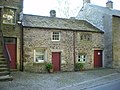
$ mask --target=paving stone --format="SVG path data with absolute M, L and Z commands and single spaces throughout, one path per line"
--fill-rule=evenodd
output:
M 12 72 L 13 80 L 14 81 L 10 81 L 0 82 L 0 90 L 78 90 L 83 89 L 87 87 L 95 86 L 101 84 L 103 84 L 110 81 L 120 79 L 120 73 L 119 73 L 114 69 L 103 69 L 99 70 L 91 70 L 79 72 L 61 72 L 49 74 L 32 73 L 26 72 Z

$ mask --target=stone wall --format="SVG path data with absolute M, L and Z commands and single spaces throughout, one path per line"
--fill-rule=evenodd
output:
M 35 61 L 34 63 L 34 50 L 37 48 L 45 48 L 47 52 L 47 55 L 46 62 L 52 62 L 52 52 L 61 52 L 61 71 L 73 71 L 74 69 L 74 36 L 74 32 L 75 32 L 75 51 L 76 59 L 77 61 L 78 53 L 83 52 L 87 54 L 87 61 L 85 67 L 86 69 L 90 69 L 93 68 L 94 47 L 95 48 L 103 48 L 103 34 L 100 33 L 84 32 L 77 31 L 77 32 L 68 30 L 63 30 L 47 29 L 29 28 L 25 28 L 24 26 L 24 66 L 25 70 L 30 71 L 45 72 L 44 69 L 45 71 L 44 63 L 38 64 L 36 65 Z M 92 40 L 87 42 L 88 41 L 81 41 L 80 39 L 80 35 L 84 33 L 87 33 L 92 35 Z M 52 41 L 51 38 L 51 33 L 54 31 L 59 31 L 60 33 L 60 41 Z
M 112 21 L 113 20 L 112 24 L 112 28 L 113 42 L 113 46 L 112 44 L 113 48 L 113 68 L 120 68 L 120 17 L 113 16 L 113 17 Z
M 94 25 L 100 29 L 104 31 L 104 66 L 108 68 L 111 68 L 112 66 L 112 62 L 113 58 L 112 55 L 113 57 L 112 50 L 112 15 L 115 15 L 120 16 L 120 14 L 119 10 L 115 10 L 108 8 L 99 6 L 92 4 L 86 4 L 79 12 L 76 18 L 76 19 L 89 21 L 90 23 Z
M 109 67 L 111 68 L 112 66 L 112 59 L 113 61 L 112 52 L 112 16 L 107 14 L 103 14 L 103 23 L 104 37 L 104 43 L 105 47 L 104 52 L 104 58 L 105 62 L 104 60 L 105 66 L 106 67 L 110 68 Z
M 85 64 L 85 68 L 88 69 L 93 69 L 94 67 L 94 50 L 97 48 L 101 50 L 103 50 L 104 46 L 103 41 L 103 34 L 99 33 L 89 32 L 77 32 L 77 37 L 76 41 L 77 39 L 76 44 L 76 59 L 77 61 L 78 53 L 84 53 L 88 56 L 87 57 Z M 86 40 L 82 40 L 79 38 L 81 34 L 82 36 L 84 34 L 89 34 L 93 37 L 90 38 L 92 39 L 88 41 Z
M 26 67 L 29 65 L 27 64 L 36 63 L 34 61 L 34 50 L 37 48 L 42 48 L 46 49 L 47 53 L 47 57 L 46 61 L 48 62 L 52 62 L 52 52 L 61 52 L 61 70 L 63 70 L 62 68 L 62 64 L 66 64 L 66 67 L 72 64 L 73 64 L 73 35 L 72 31 L 69 31 L 57 30 L 60 31 L 60 35 L 61 35 L 60 41 L 52 41 L 51 38 L 51 33 L 56 30 L 54 30 L 50 29 L 52 30 L 46 29 L 40 29 L 32 28 L 34 29 L 25 28 L 24 31 L 24 61 L 25 69 L 26 71 Z M 74 68 L 72 67 L 71 67 L 67 70 L 71 70 Z M 34 64 L 33 64 L 33 68 L 34 68 Z
M 20 62 L 19 64 L 20 60 L 20 25 L 17 23 L 19 19 L 19 15 L 23 8 L 23 0 L 0 0 L 0 6 L 4 7 L 2 9 L 2 15 L 5 7 L 11 8 L 16 10 L 15 13 L 15 24 L 4 24 L 3 22 L 2 26 L 2 30 L 4 37 L 9 37 L 16 38 L 17 42 L 16 45 L 17 43 L 16 47 L 17 45 L 16 51 L 17 49 L 17 57 L 16 55 L 17 59 L 16 57 L 17 61 L 16 59 L 17 63 L 16 61 L 18 70 L 19 68 Z

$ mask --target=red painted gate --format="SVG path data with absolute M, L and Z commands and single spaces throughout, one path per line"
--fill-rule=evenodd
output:
M 9 56 L 10 60 L 10 69 L 16 69 L 17 68 L 16 65 L 17 67 L 16 62 L 16 54 L 17 56 L 16 51 L 16 39 L 14 38 L 5 38 L 5 44 L 8 51 Z
M 59 52 L 52 52 L 52 63 L 54 67 L 54 69 L 53 67 L 54 71 L 60 71 L 60 59 L 61 53 Z
M 94 66 L 95 68 L 102 67 L 102 50 L 94 50 Z

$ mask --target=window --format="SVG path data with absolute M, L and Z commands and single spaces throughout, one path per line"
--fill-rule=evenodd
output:
M 15 22 L 15 9 L 8 8 L 4 8 L 3 19 L 3 23 L 12 24 L 16 23 Z
M 92 41 L 92 35 L 90 34 L 84 34 L 80 35 L 80 40 Z
M 84 54 L 79 54 L 78 57 L 78 62 L 85 62 L 86 60 L 86 55 Z
M 52 35 L 52 41 L 60 41 L 60 32 L 53 32 Z
M 4 40 L 5 44 L 15 44 L 16 42 L 16 38 L 8 37 L 4 37 Z
M 34 50 L 34 62 L 39 62 L 37 63 L 41 62 L 44 62 L 45 60 L 45 49 L 37 49 L 39 50 Z

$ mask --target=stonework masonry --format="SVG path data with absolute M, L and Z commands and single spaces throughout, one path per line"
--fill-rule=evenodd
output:
M 16 43 L 17 48 L 16 46 L 17 55 L 16 53 L 17 56 L 16 57 L 17 69 L 19 69 L 20 61 L 20 27 L 17 22 L 18 22 L 20 13 L 22 11 L 23 5 L 23 0 L 0 0 L 0 5 L 2 8 L 2 15 L 4 12 L 4 8 L 8 7 L 7 8 L 15 9 L 15 23 L 13 24 L 8 23 L 8 24 L 3 23 L 2 26 L 2 30 L 4 37 L 6 37 L 11 38 L 11 37 L 16 39 L 17 42 Z
M 87 60 L 85 66 L 86 69 L 93 69 L 94 67 L 94 49 L 97 48 L 103 49 L 103 34 L 101 33 L 90 32 L 86 32 L 76 31 L 76 32 L 71 30 L 64 30 L 48 29 L 30 28 L 24 27 L 24 61 L 24 66 L 25 70 L 32 72 L 45 72 L 45 67 L 44 63 L 35 63 L 34 60 L 34 49 L 38 48 L 42 48 L 46 49 L 47 53 L 47 57 L 46 62 L 52 62 L 52 52 L 61 52 L 61 71 L 73 71 L 74 69 L 74 35 L 73 36 L 74 32 L 75 32 L 75 58 L 77 63 L 78 52 L 79 53 L 83 53 L 87 54 Z M 59 31 L 60 33 L 60 41 L 52 41 L 51 38 L 51 33 L 54 31 Z M 92 40 L 90 41 L 83 41 L 80 39 L 80 35 L 82 34 L 91 34 L 92 36 Z
M 113 16 L 112 21 L 113 19 L 112 25 L 112 29 L 113 43 L 112 42 L 113 50 L 113 67 L 116 68 L 120 68 L 120 38 L 119 40 L 120 34 L 120 17 L 118 16 Z

